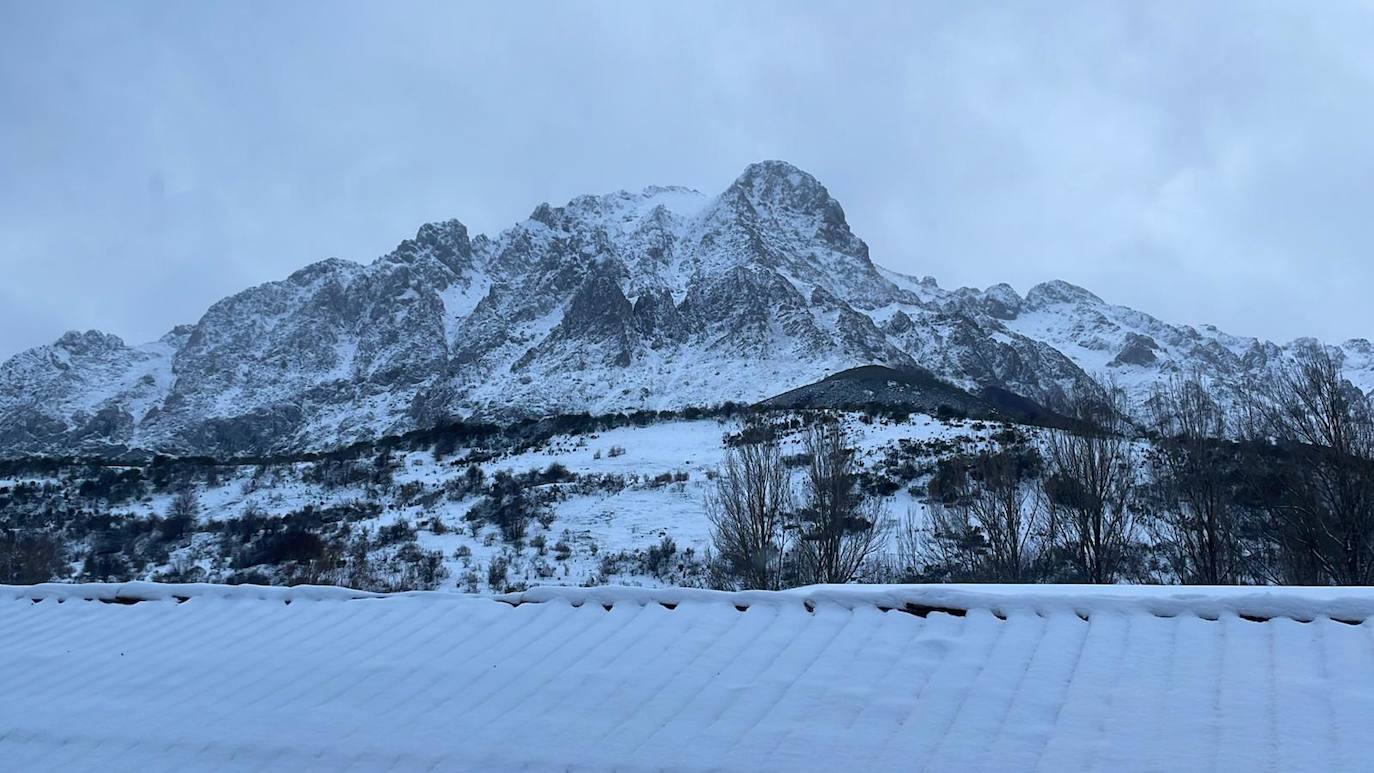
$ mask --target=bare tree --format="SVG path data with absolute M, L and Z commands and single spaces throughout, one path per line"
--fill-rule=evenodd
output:
M 925 536 L 925 525 L 919 510 L 911 505 L 897 524 L 894 539 L 895 576 L 898 581 L 914 581 L 919 574 L 924 561 Z
M 1080 425 L 1076 431 L 1051 432 L 1045 445 L 1047 473 L 1042 481 L 1048 509 L 1048 534 L 1056 547 L 1067 560 L 1079 580 L 1094 583 L 1109 583 L 1119 579 L 1136 529 L 1129 501 L 1135 481 L 1135 456 L 1129 436 L 1122 390 L 1090 381 L 1076 385 L 1066 404 L 1071 416 Z
M 1243 559 L 1245 555 L 1232 483 L 1228 477 L 1229 455 L 1222 443 L 1227 431 L 1227 415 L 1212 395 L 1200 373 L 1196 372 L 1158 387 L 1147 403 L 1150 421 L 1159 439 L 1149 457 L 1153 473 L 1152 491 L 1159 510 L 1148 525 L 1179 580 L 1185 583 L 1233 584 L 1244 579 Z
M 987 561 L 987 541 L 972 519 L 970 508 L 963 502 L 948 504 L 937 501 L 930 504 L 927 511 L 929 522 L 919 533 L 921 538 L 915 551 L 918 558 L 918 576 L 924 580 L 946 582 L 971 582 L 984 580 Z
M 940 477 L 937 494 L 934 478 L 928 507 L 929 521 L 921 532 L 918 575 L 930 580 L 988 582 L 1025 582 L 1034 578 L 1044 546 L 1043 510 L 1035 496 L 1036 488 L 1028 482 L 1038 472 L 1040 454 L 1021 447 L 986 448 L 974 456 L 957 458 L 950 472 Z
M 180 539 L 193 530 L 200 514 L 201 506 L 194 489 L 190 486 L 186 486 L 176 493 L 169 504 L 163 524 L 164 535 L 170 539 Z
M 859 485 L 854 455 L 843 427 L 837 422 L 826 421 L 811 426 L 805 438 L 805 453 L 810 460 L 804 475 L 802 504 L 797 513 L 797 574 L 802 583 L 845 583 L 851 580 L 866 561 L 878 553 L 886 541 L 885 509 L 880 498 L 866 496 Z
M 1030 578 L 1032 567 L 1038 553 L 1037 540 L 1040 535 L 1040 511 L 1031 497 L 1031 488 L 1023 483 L 1023 472 L 1019 456 L 1011 450 L 983 451 L 975 460 L 973 472 L 974 484 L 967 499 L 967 506 L 972 520 L 980 529 L 986 542 L 985 566 L 982 573 L 989 580 L 1005 582 L 1023 582 Z
M 1278 573 L 1281 581 L 1364 585 L 1374 581 L 1374 409 L 1369 398 L 1342 377 L 1339 361 L 1325 348 L 1311 347 L 1275 374 L 1273 379 L 1253 392 L 1251 430 L 1256 439 L 1272 441 L 1293 456 L 1268 478 L 1275 491 L 1266 501 L 1280 541 L 1279 553 L 1285 560 Z
M 167 513 L 167 518 L 181 518 L 193 521 L 200 515 L 200 505 L 194 489 L 187 487 L 182 489 L 174 496 L 169 505 Z
M 60 542 L 49 534 L 31 530 L 0 528 L 0 584 L 29 584 L 45 582 L 61 578 L 69 572 L 66 562 L 66 551 Z
M 784 528 L 791 504 L 791 481 L 776 442 L 769 439 L 740 446 L 729 451 L 716 482 L 716 490 L 707 495 L 706 510 L 712 525 L 712 543 L 725 574 L 737 586 L 756 589 L 777 589 L 781 585 L 783 557 L 786 545 Z

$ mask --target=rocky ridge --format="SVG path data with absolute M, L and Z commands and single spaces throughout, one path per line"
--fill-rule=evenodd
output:
M 538 206 L 528 218 L 495 237 L 471 236 L 457 219 L 428 225 L 368 266 L 332 258 L 215 303 L 196 324 L 178 327 L 156 342 L 133 347 L 100 332 L 72 333 L 0 364 L 0 454 L 118 454 L 130 449 L 217 455 L 316 450 L 458 418 L 670 408 L 767 398 L 855 366 L 921 367 L 964 388 L 1000 388 L 1052 405 L 1085 373 L 1108 374 L 1136 393 L 1189 368 L 1234 379 L 1263 370 L 1316 341 L 1304 338 L 1286 345 L 1163 322 L 1063 282 L 1041 283 L 1022 296 L 1007 285 L 951 290 L 877 267 L 838 203 L 816 178 L 782 161 L 754 163 L 725 191 L 714 197 L 674 186 L 575 198 L 563 207 Z M 1357 387 L 1374 389 L 1374 344 L 1356 339 L 1335 347 Z

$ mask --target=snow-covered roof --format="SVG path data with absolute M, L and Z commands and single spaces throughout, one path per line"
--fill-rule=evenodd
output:
M 804 770 L 1368 770 L 1367 729 L 1374 724 L 1374 590 L 972 586 L 816 587 L 776 593 L 614 588 L 540 589 L 492 600 L 433 593 L 380 595 L 330 588 L 278 588 L 135 584 L 0 586 L 0 765 L 13 770 L 673 769 Z

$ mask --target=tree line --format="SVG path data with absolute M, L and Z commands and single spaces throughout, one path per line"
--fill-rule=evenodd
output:
M 849 582 L 885 546 L 887 526 L 883 500 L 866 494 L 859 484 L 859 465 L 841 423 L 825 419 L 806 428 L 799 460 L 802 466 L 800 491 L 794 484 L 792 470 L 784 459 L 776 434 L 764 426 L 756 429 L 749 442 L 730 449 L 706 503 L 717 567 L 717 584 L 751 588 L 773 589 L 794 585 Z
M 754 588 L 864 580 L 914 581 L 1364 585 L 1374 581 L 1374 408 L 1370 398 L 1343 378 L 1339 362 L 1328 350 L 1313 347 L 1259 379 L 1240 384 L 1217 384 L 1199 372 L 1180 374 L 1158 387 L 1139 405 L 1130 405 L 1120 386 L 1088 379 L 1076 385 L 1061 408 L 1075 426 L 942 459 L 926 486 L 924 508 L 901 518 L 887 518 L 880 498 L 864 495 L 854 455 L 840 423 L 815 424 L 804 434 L 800 486 L 796 482 L 776 438 L 763 428 L 747 432 L 750 442 L 731 449 L 707 505 L 721 585 Z

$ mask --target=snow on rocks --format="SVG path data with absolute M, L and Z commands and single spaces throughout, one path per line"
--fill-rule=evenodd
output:
M 563 206 L 540 205 L 528 218 L 494 237 L 472 236 L 458 220 L 429 224 L 369 265 L 331 258 L 215 303 L 194 325 L 178 327 L 156 342 L 135 348 L 100 332 L 74 333 L 0 363 L 0 457 L 22 453 L 119 456 L 130 451 L 226 457 L 323 450 L 435 425 L 456 416 L 486 418 L 678 408 L 763 400 L 859 365 L 920 366 L 963 387 L 1000 387 L 1047 404 L 1087 373 L 1112 376 L 1139 398 L 1172 375 L 1198 369 L 1231 381 L 1258 375 L 1316 341 L 1280 345 L 1215 330 L 1168 324 L 1058 280 L 1036 286 L 1022 299 L 1009 285 L 951 290 L 878 268 L 827 189 L 816 178 L 782 161 L 754 164 L 717 197 L 675 187 L 577 197 Z M 1354 384 L 1374 389 L 1374 345 L 1356 339 L 1333 348 Z

